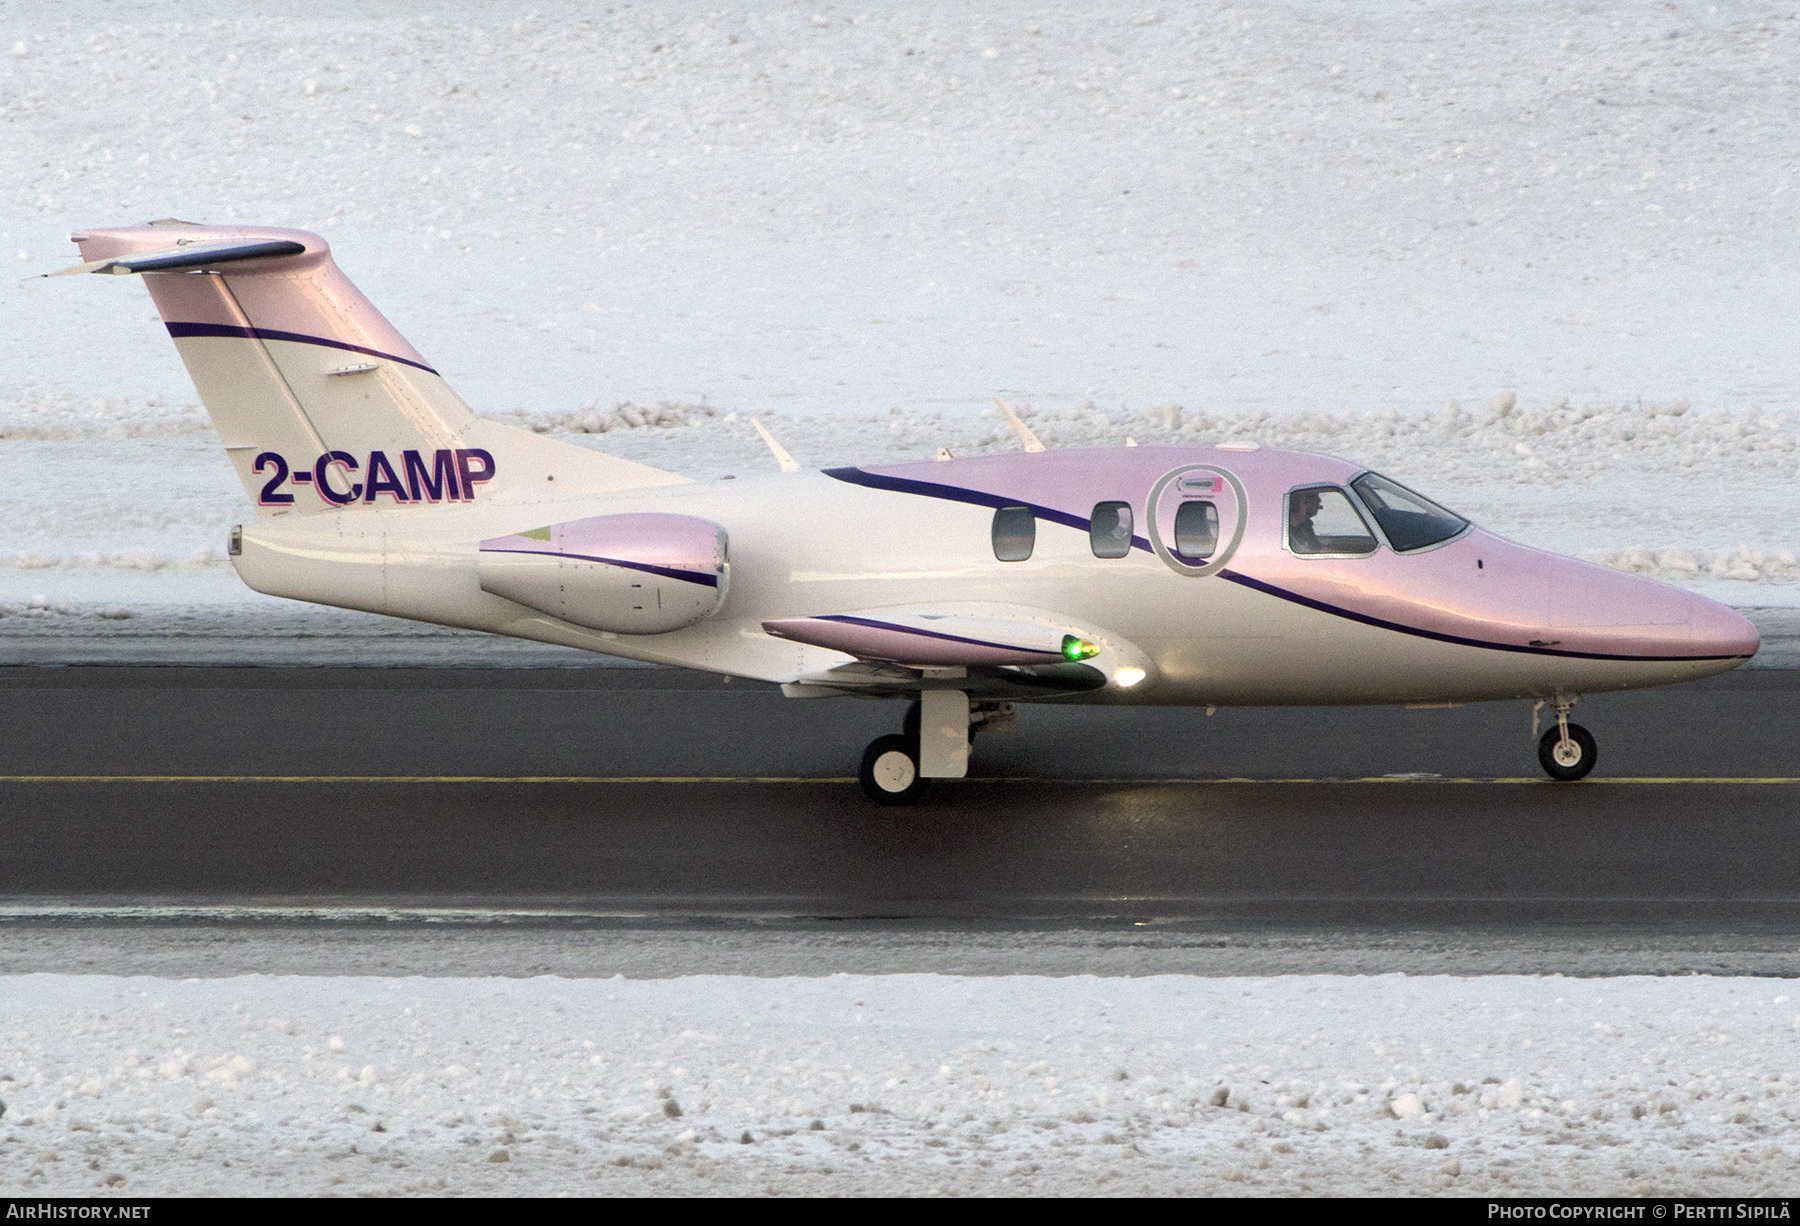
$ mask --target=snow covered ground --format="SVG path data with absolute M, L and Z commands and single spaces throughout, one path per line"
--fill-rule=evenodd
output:
M 0 166 L 14 188 L 0 208 L 0 233 L 30 273 L 63 260 L 67 228 L 154 216 L 278 221 L 329 232 L 350 270 L 481 409 L 567 410 L 584 401 L 700 399 L 741 408 L 882 409 L 980 403 L 996 387 L 1047 400 L 1289 410 L 1409 409 L 1511 389 L 1532 406 L 1562 397 L 1792 407 L 1800 391 L 1790 324 L 1800 272 L 1789 191 L 1800 135 L 1789 97 L 1800 33 L 1786 7 L 1767 3 L 1270 2 L 1144 5 L 778 3 L 722 10 L 711 4 L 457 3 L 240 3 L 223 0 L 10 0 L 0 8 Z M 116 286 L 62 284 L 32 289 L 27 320 L 0 339 L 0 369 L 15 395 L 187 396 L 144 301 Z M 105 338 L 107 361 L 50 362 Z
M 1800 1089 L 1792 1058 L 1800 991 L 1790 979 L 1603 979 L 1296 976 L 1272 979 L 884 976 L 764 979 L 702 976 L 665 980 L 240 978 L 189 980 L 37 975 L 0 978 L 0 1187 L 7 1195 L 789 1193 L 1778 1195 L 1793 1189 Z
M 0 0 L 1 241 L 23 275 L 65 263 L 69 228 L 169 215 L 282 222 L 328 233 L 344 266 L 480 411 L 702 477 L 770 469 L 746 417 L 764 416 L 804 464 L 839 463 L 1013 447 L 987 396 L 1025 401 L 1052 444 L 1244 438 L 1346 453 L 1391 470 L 1501 532 L 1695 587 L 1739 605 L 1800 604 L 1791 490 L 1800 464 L 1799 234 L 1789 192 L 1800 136 L 1786 84 L 1800 67 L 1800 22 L 1769 3 L 1245 3 L 1208 6 L 881 5 L 517 5 L 224 4 L 222 0 Z M 0 603 L 199 604 L 228 619 L 260 601 L 237 586 L 221 556 L 226 527 L 250 513 L 140 286 L 94 281 L 27 285 L 0 339 Z

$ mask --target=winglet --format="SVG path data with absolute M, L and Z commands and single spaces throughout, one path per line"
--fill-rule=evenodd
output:
M 1023 444 L 1023 449 L 1028 453 L 1039 453 L 1045 451 L 1045 447 L 1031 430 L 1024 423 L 1013 408 L 1006 402 L 996 395 L 994 399 Z
M 786 450 L 781 446 L 767 429 L 756 418 L 751 418 L 751 423 L 773 454 L 782 472 L 793 473 L 801 471 L 800 466 Z

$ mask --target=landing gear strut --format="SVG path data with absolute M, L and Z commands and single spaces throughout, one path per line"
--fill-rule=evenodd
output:
M 1577 781 L 1590 773 L 1597 759 L 1596 741 L 1586 729 L 1569 721 L 1569 714 L 1577 699 L 1557 698 L 1554 703 L 1557 716 L 1556 726 L 1547 729 L 1539 740 L 1538 755 L 1541 766 L 1552 779 L 1558 781 Z M 1537 711 L 1534 707 L 1534 724 Z

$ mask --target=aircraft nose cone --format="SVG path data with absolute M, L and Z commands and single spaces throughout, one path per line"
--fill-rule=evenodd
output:
M 1752 656 L 1760 649 L 1760 634 L 1754 625 L 1735 609 L 1704 597 L 1690 594 L 1689 631 L 1696 656 Z
M 1730 667 L 1759 650 L 1760 637 L 1755 627 L 1737 611 L 1712 599 L 1645 577 L 1612 571 L 1590 564 L 1571 561 L 1555 572 L 1550 588 L 1548 637 L 1566 648 L 1652 662 L 1717 662 L 1708 672 Z

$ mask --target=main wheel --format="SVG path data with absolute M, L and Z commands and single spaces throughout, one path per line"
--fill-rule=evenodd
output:
M 1581 779 L 1591 772 L 1597 759 L 1596 741 L 1585 728 L 1572 723 L 1568 725 L 1569 744 L 1564 746 L 1560 727 L 1551 726 L 1540 739 L 1538 751 L 1539 761 L 1545 771 L 1554 781 L 1573 781 Z
M 875 803 L 885 805 L 902 805 L 914 803 L 923 795 L 929 781 L 919 773 L 917 741 L 902 735 L 889 735 L 876 738 L 866 749 L 859 771 L 859 782 L 865 795 Z

